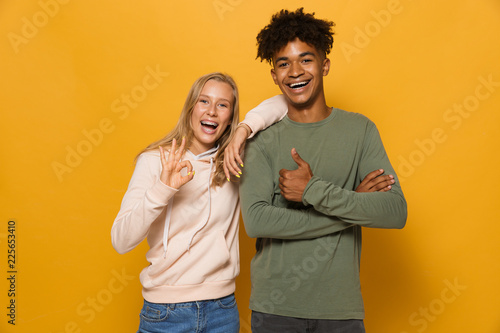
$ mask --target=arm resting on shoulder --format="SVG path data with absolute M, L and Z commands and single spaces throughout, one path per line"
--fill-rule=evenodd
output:
M 250 128 L 251 132 L 248 138 L 252 138 L 256 133 L 268 127 L 284 118 L 288 111 L 287 106 L 285 99 L 283 95 L 277 95 L 268 99 L 267 99 L 251 110 L 245 115 L 245 119 L 240 124 L 246 124 Z

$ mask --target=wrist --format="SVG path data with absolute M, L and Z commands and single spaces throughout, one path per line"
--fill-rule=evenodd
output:
M 247 125 L 243 123 L 241 123 L 237 125 L 236 131 L 240 130 L 240 131 L 244 130 L 245 136 L 245 138 L 248 138 L 252 132 L 251 128 Z

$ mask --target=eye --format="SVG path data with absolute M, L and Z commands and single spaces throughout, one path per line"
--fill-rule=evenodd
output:
M 218 106 L 224 108 L 228 108 L 228 105 L 224 103 L 220 103 L 219 105 L 218 103 Z
M 302 62 L 306 63 L 311 62 L 312 62 L 312 59 L 303 59 Z
M 205 99 L 202 98 L 198 101 L 205 104 L 206 104 L 209 102 Z

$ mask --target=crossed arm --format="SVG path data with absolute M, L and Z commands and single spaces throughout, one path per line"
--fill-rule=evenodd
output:
M 280 185 L 281 193 L 287 200 L 301 202 L 302 194 L 307 184 L 312 176 L 312 172 L 308 163 L 301 158 L 294 149 L 290 154 L 299 167 L 295 170 L 288 170 L 284 169 L 280 170 Z M 224 164 L 223 166 L 226 177 L 229 180 L 231 174 L 239 178 L 243 172 L 244 164 L 242 157 L 246 141 L 252 132 L 249 126 L 242 123 L 238 127 L 230 143 L 225 149 Z M 358 186 L 355 191 L 358 192 L 384 192 L 389 191 L 394 183 L 394 175 L 383 175 L 384 169 L 378 169 L 369 173 Z

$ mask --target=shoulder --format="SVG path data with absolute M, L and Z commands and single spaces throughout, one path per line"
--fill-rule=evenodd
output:
M 366 116 L 360 113 L 353 112 L 347 111 L 340 109 L 335 109 L 337 113 L 337 117 L 345 121 L 348 121 L 353 123 L 364 124 L 369 124 L 369 123 L 373 124 L 373 122 Z
M 158 149 L 154 149 L 156 150 L 152 150 L 141 153 L 138 157 L 137 160 L 138 164 L 140 161 L 144 163 L 144 162 L 147 163 L 154 161 L 159 161 L 160 159 L 160 153 Z M 165 152 L 167 157 L 168 152 Z
M 136 163 L 136 170 L 139 169 L 145 171 L 147 170 L 148 172 L 153 174 L 158 173 L 159 167 L 161 171 L 161 165 L 160 154 L 158 149 L 154 150 L 152 150 L 141 153 L 138 157 Z
M 264 145 L 266 146 L 274 142 L 278 138 L 279 134 L 283 131 L 284 127 L 284 121 L 280 121 L 273 124 L 267 128 L 255 134 L 255 135 L 252 139 L 248 140 L 248 144 L 253 145 Z
M 340 109 L 336 109 L 336 120 L 344 126 L 352 130 L 365 131 L 370 131 L 377 128 L 374 122 L 366 116 L 360 113 L 353 112 L 347 111 Z

